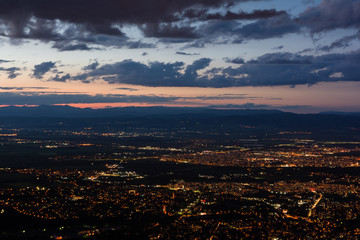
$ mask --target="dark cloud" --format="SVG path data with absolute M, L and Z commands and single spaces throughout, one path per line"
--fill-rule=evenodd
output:
M 13 72 L 9 72 L 8 77 L 8 79 L 13 79 L 20 75 L 19 73 Z
M 83 66 L 83 70 L 95 70 L 99 65 L 100 64 L 96 61 L 92 63 L 84 67 Z
M 21 44 L 23 39 L 35 39 L 47 42 L 54 41 L 53 48 L 57 49 L 60 51 L 81 51 L 99 49 L 95 47 L 90 47 L 90 44 L 97 44 L 107 46 L 125 47 L 134 48 L 145 48 L 152 47 L 153 45 L 140 42 L 130 41 L 119 29 L 115 23 L 102 21 L 98 18 L 99 22 L 94 21 L 93 23 L 85 22 L 73 22 L 62 19 L 56 19 L 52 18 L 48 19 L 43 18 L 31 11 L 30 7 L 26 9 L 18 8 L 19 9 L 6 13 L 0 14 L 0 24 L 4 25 L 0 30 L 0 36 L 10 37 L 9 38 L 13 44 Z M 74 7 L 64 1 L 64 6 L 69 5 L 69 8 Z M 29 0 L 28 2 L 30 6 L 34 0 Z M 65 14 L 59 11 L 59 15 Z M 5 1 L 0 0 L 0 4 Z M 3 4 L 0 6 L 5 6 L 8 4 Z
M 0 35 L 6 36 L 12 39 L 37 39 L 45 41 L 55 41 L 54 47 L 60 51 L 93 50 L 89 43 L 111 46 L 134 48 L 149 48 L 155 45 L 142 42 L 132 42 L 121 29 L 126 25 L 137 26 L 146 37 L 160 38 L 163 42 L 174 43 L 175 39 L 182 42 L 191 42 L 198 38 L 204 41 L 211 41 L 210 37 L 217 37 L 219 33 L 224 32 L 228 35 L 241 35 L 233 41 L 240 43 L 242 38 L 266 38 L 274 36 L 280 36 L 297 29 L 294 23 L 285 23 L 289 15 L 284 11 L 279 11 L 275 9 L 263 9 L 250 12 L 239 11 L 235 12 L 232 8 L 242 2 L 255 1 L 259 0 L 184 0 L 180 1 L 170 0 L 159 0 L 155 1 L 143 0 L 125 0 L 121 1 L 111 0 L 103 0 L 100 5 L 97 0 L 77 0 L 73 1 L 55 0 L 50 4 L 45 0 L 30 0 L 26 1 L 20 0 L 0 0 L 0 20 L 4 23 L 6 31 L 0 31 Z M 260 20 L 259 22 L 245 25 L 241 28 L 237 21 Z M 217 28 L 215 32 L 211 30 Z
M 44 74 L 45 74 L 53 68 L 55 68 L 55 62 L 54 62 L 48 61 L 50 62 L 44 62 L 40 64 L 34 66 L 33 75 L 35 78 L 40 79 L 42 78 Z
M 225 61 L 228 63 L 239 64 L 243 64 L 245 63 L 244 59 L 240 58 L 235 58 L 231 59 L 229 58 L 225 58 Z
M 301 54 L 310 52 L 314 50 L 315 49 L 307 48 L 305 49 L 304 49 L 298 52 L 298 54 Z
M 14 62 L 12 61 L 0 59 L 0 63 L 3 63 Z
M 283 36 L 290 33 L 300 33 L 305 27 L 313 33 L 317 33 L 338 28 L 360 28 L 360 0 L 323 0 L 317 5 L 309 7 L 295 19 L 288 12 L 271 9 L 256 9 L 251 12 L 235 11 L 239 3 L 258 0 L 159 0 L 155 1 L 145 0 L 103 0 L 100 5 L 97 0 L 52 0 L 50 5 L 47 0 L 0 0 L 0 21 L 3 26 L 0 30 L 0 35 L 9 37 L 13 42 L 23 39 L 36 39 L 44 41 L 54 41 L 53 47 L 61 51 L 86 51 L 96 49 L 92 44 L 132 48 L 154 48 L 154 44 L 141 41 L 131 41 L 122 30 L 124 26 L 136 26 L 141 30 L 145 37 L 156 38 L 165 43 L 188 43 L 187 47 L 202 47 L 209 43 L 239 43 L 251 39 L 264 39 Z M 340 42 L 327 48 L 337 48 Z M 325 46 L 323 51 L 328 51 Z M 346 39 L 342 43 L 346 45 Z
M 41 105 L 45 103 L 49 105 L 56 104 L 86 103 L 162 103 L 171 103 L 175 104 L 192 103 L 205 100 L 225 100 L 248 99 L 259 99 L 256 97 L 252 97 L 245 94 L 224 94 L 212 96 L 184 97 L 168 96 L 146 95 L 136 95 L 114 94 L 102 94 L 92 95 L 76 93 L 58 93 L 36 92 L 0 92 L 0 102 L 4 105 Z M 265 105 L 257 105 L 250 103 L 242 105 L 231 105 L 233 106 L 237 106 L 236 108 L 254 108 L 265 108 Z
M 1 90 L 18 90 L 20 91 L 26 89 L 38 89 L 40 90 L 47 89 L 49 88 L 43 87 L 0 87 Z
M 241 28 L 235 29 L 238 34 L 240 39 L 263 39 L 275 37 L 280 37 L 286 34 L 290 33 L 299 32 L 301 26 L 295 22 L 288 14 L 281 14 L 281 15 L 267 19 L 262 19 L 250 24 L 245 25 Z
M 306 26 L 314 33 L 331 30 L 339 28 L 348 28 L 352 27 L 359 28 L 360 26 L 360 0 L 322 0 L 320 4 L 309 8 L 302 13 L 299 17 L 299 21 L 301 24 Z
M 44 19 L 53 20 L 57 19 L 70 22 L 79 23 L 84 23 L 88 24 L 90 28 L 98 29 L 102 28 L 102 31 L 113 31 L 110 24 L 115 22 L 124 23 L 144 23 L 161 21 L 166 22 L 173 21 L 177 19 L 175 15 L 180 12 L 191 7 L 216 7 L 224 4 L 239 1 L 223 0 L 184 0 L 180 1 L 170 0 L 160 0 L 156 1 L 142 0 L 124 0 L 120 1 L 114 0 L 104 0 L 100 3 L 96 0 L 77 0 L 73 1 L 63 0 L 53 0 L 51 4 L 44 0 L 30 0 L 26 1 L 18 0 L 0 0 L 1 6 L 0 14 L 5 15 L 9 15 L 9 13 L 21 15 L 28 15 L 32 14 L 37 17 Z
M 75 50 L 86 51 L 94 49 L 90 47 L 87 44 L 81 43 L 76 44 L 64 42 L 65 41 L 60 41 L 62 42 L 57 42 L 51 47 L 58 49 L 60 51 L 77 51 Z
M 232 68 L 222 69 L 214 78 L 220 80 L 233 80 L 233 84 L 241 86 L 265 86 L 284 85 L 313 84 L 325 81 L 359 81 L 358 77 L 360 66 L 360 54 L 356 53 L 346 54 L 331 54 L 314 57 L 315 56 L 304 56 L 288 53 L 275 53 L 271 54 L 266 54 L 244 64 L 238 68 Z
M 54 104 L 86 103 L 133 103 L 137 102 L 156 103 L 161 103 L 170 102 L 174 101 L 178 99 L 177 97 L 164 97 L 153 95 L 129 95 L 113 94 L 103 95 L 99 94 L 94 96 L 85 94 L 51 94 L 32 92 L 19 93 L 9 92 L 0 92 L 0 100 L 1 104 L 6 105 L 41 105 L 45 103 L 49 105 Z
M 8 74 L 8 78 L 11 79 L 13 79 L 20 75 L 21 74 L 17 72 L 21 69 L 20 68 L 14 67 L 6 68 L 0 67 L 0 71 L 5 72 Z
M 112 46 L 122 48 L 124 47 L 132 49 L 141 48 L 154 48 L 155 45 L 151 43 L 147 43 L 140 41 L 133 41 L 128 38 L 124 36 L 117 36 L 101 34 L 88 32 L 85 28 L 81 26 L 67 25 L 66 24 L 62 27 L 66 29 L 60 36 L 55 39 L 42 39 L 48 41 L 55 41 L 52 47 L 61 51 L 81 51 L 98 50 L 102 49 L 93 45 Z
M 261 98 L 262 97 L 257 97 L 249 96 L 246 94 L 219 94 L 221 95 L 209 96 L 204 96 L 188 97 L 180 98 L 183 100 L 221 100 L 234 100 L 245 99 L 249 99 L 253 100 Z
M 64 74 L 66 75 L 61 76 L 57 74 L 57 75 L 49 80 L 53 81 L 62 82 L 67 82 L 65 81 L 70 80 L 71 76 L 68 74 Z
M 77 0 L 73 1 L 63 0 L 53 0 L 50 5 L 47 0 L 30 0 L 26 1 L 20 0 L 0 0 L 1 7 L 0 12 L 1 17 L 8 27 L 7 36 L 23 38 L 29 37 L 39 39 L 50 39 L 55 40 L 62 37 L 59 31 L 59 22 L 74 23 L 89 32 L 104 35 L 123 37 L 124 35 L 118 26 L 124 24 L 138 24 L 136 25 L 148 24 L 169 23 L 179 21 L 179 14 L 188 9 L 193 7 L 198 8 L 205 8 L 222 6 L 227 3 L 238 2 L 234 0 L 181 0 L 183 1 L 165 0 L 152 1 L 144 0 L 125 0 L 121 1 L 111 0 L 104 0 L 100 3 L 96 0 Z M 160 33 L 168 28 L 162 28 L 158 30 Z
M 280 50 L 284 48 L 284 46 L 282 45 L 275 47 L 272 49 L 276 50 Z
M 300 84 L 307 84 L 311 85 L 319 82 L 334 81 L 360 81 L 358 77 L 360 73 L 360 53 L 338 54 L 328 54 L 320 56 L 306 56 L 285 52 L 265 54 L 255 59 L 245 62 L 240 67 L 217 68 L 207 69 L 211 61 L 208 57 L 200 59 L 187 66 L 182 62 L 169 63 L 153 62 L 148 65 L 130 60 L 127 60 L 113 64 L 103 65 L 92 71 L 73 77 L 73 79 L 85 82 L 90 82 L 100 78 L 112 84 L 121 83 L 148 86 L 178 86 L 201 87 L 213 87 L 218 88 L 240 86 L 266 86 L 287 85 L 294 86 Z
M 200 55 L 197 53 L 190 53 L 177 51 L 176 54 L 179 55 L 191 56 L 194 55 Z
M 198 78 L 198 74 L 197 71 L 206 68 L 209 64 L 211 60 L 207 58 L 203 58 L 192 62 L 194 63 L 185 67 L 183 62 L 168 63 L 152 62 L 148 65 L 130 60 L 126 60 L 112 64 L 104 65 L 90 72 L 75 76 L 74 79 L 85 81 L 89 81 L 89 79 L 96 79 L 100 77 L 104 80 L 110 83 L 124 83 L 136 85 L 155 86 L 186 86 L 190 84 Z M 179 72 L 184 69 L 184 73 Z
M 271 9 L 267 10 L 256 10 L 250 13 L 243 12 L 235 13 L 231 11 L 228 11 L 224 14 L 219 13 L 213 14 L 209 14 L 205 16 L 204 15 L 203 13 L 199 14 L 199 16 L 198 17 L 203 19 L 210 20 L 252 20 L 266 18 L 270 18 L 272 17 L 281 15 L 287 13 L 284 11 L 278 11 L 274 9 Z
M 22 90 L 25 88 L 19 87 L 0 87 L 0 90 Z
M 247 63 L 250 64 L 311 64 L 314 57 L 310 56 L 304 56 L 287 52 L 281 52 L 279 53 L 268 53 L 261 56 L 256 59 L 248 61 Z
M 132 88 L 115 88 L 119 90 L 124 90 L 133 92 L 134 91 L 138 91 L 138 89 Z
M 130 49 L 134 49 L 147 48 L 155 48 L 156 46 L 155 44 L 151 43 L 147 43 L 140 41 L 126 41 L 126 44 L 123 44 Z
M 147 24 L 142 26 L 141 29 L 147 38 L 148 37 L 162 38 L 191 39 L 198 38 L 199 36 L 196 32 L 196 28 L 191 26 L 178 26 L 174 24 L 168 23 L 150 23 L 152 24 Z
M 239 44 L 252 39 L 260 40 L 269 38 L 280 37 L 292 33 L 300 32 L 301 27 L 288 13 L 282 13 L 282 14 L 249 22 L 241 23 L 237 20 L 210 20 L 204 23 L 196 32 L 199 37 L 196 41 L 189 43 L 185 48 L 196 47 L 203 47 L 207 44 L 211 44 L 215 43 L 220 44 L 226 44 L 230 43 Z
M 201 59 L 194 61 L 193 64 L 189 65 L 186 67 L 184 75 L 181 77 L 185 80 L 192 79 L 192 80 L 196 80 L 198 76 L 198 72 L 197 71 L 205 68 L 210 65 L 211 59 L 207 58 L 201 58 Z
M 350 46 L 350 42 L 355 39 L 358 38 L 358 34 L 350 36 L 346 36 L 342 38 L 331 43 L 330 45 L 324 46 L 319 47 L 318 49 L 322 51 L 327 51 L 327 52 L 337 48 L 345 48 L 349 46 Z
M 302 2 L 306 5 L 312 4 L 313 6 L 315 4 L 314 0 L 302 0 Z
M 240 25 L 237 21 L 210 21 L 204 25 L 199 31 L 199 32 L 203 37 L 215 35 L 217 37 L 221 36 L 226 36 L 228 37 L 235 34 L 238 34 L 241 27 L 241 23 Z

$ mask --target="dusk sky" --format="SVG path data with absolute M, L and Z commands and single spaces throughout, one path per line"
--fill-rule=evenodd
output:
M 0 105 L 65 105 L 96 108 L 124 106 L 176 106 L 250 109 L 273 109 L 303 113 L 314 113 L 324 111 L 360 112 L 360 0 L 161 0 L 0 0 Z

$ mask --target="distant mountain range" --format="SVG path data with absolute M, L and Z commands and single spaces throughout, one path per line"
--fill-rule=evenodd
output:
M 73 118 L 86 118 L 133 117 L 167 115 L 187 115 L 220 116 L 238 116 L 261 115 L 275 115 L 279 114 L 284 115 L 294 115 L 294 113 L 284 112 L 277 110 L 249 109 L 220 109 L 192 107 L 130 107 L 108 108 L 102 109 L 78 108 L 67 106 L 42 105 L 37 107 L 19 107 L 15 106 L 3 107 L 0 108 L 0 117 L 40 117 Z M 332 115 L 353 116 L 360 116 L 360 112 L 322 112 L 317 115 Z M 317 114 L 299 114 L 302 115 L 315 115 Z
M 207 108 L 177 107 L 134 107 L 112 108 L 99 109 L 83 108 L 76 108 L 69 106 L 54 106 L 42 105 L 37 107 L 20 107 L 12 106 L 0 108 L 0 117 L 45 117 L 78 118 L 90 118 L 119 117 L 136 117 L 145 116 L 168 115 L 185 115 L 189 114 L 194 115 L 231 116 L 240 116 L 264 114 L 281 114 L 281 111 L 273 110 L 223 110 Z
M 291 131 L 312 132 L 312 137 L 335 139 L 345 139 L 360 140 L 360 113 L 325 112 L 317 114 L 298 114 L 273 110 L 257 110 L 248 109 L 242 110 L 224 109 L 168 107 L 132 107 L 99 109 L 83 108 L 76 108 L 68 106 L 48 106 L 44 105 L 37 107 L 6 107 L 0 108 L 0 128 L 50 129 L 81 129 L 89 127 L 103 131 L 128 131 L 141 131 L 153 131 L 153 129 L 161 129 L 166 132 L 182 132 L 186 130 L 192 132 L 211 132 L 220 134 L 231 133 L 235 136 L 257 136 L 275 133 Z

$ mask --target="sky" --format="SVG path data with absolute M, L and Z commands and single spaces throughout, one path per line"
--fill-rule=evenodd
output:
M 360 0 L 157 0 L 0 0 L 0 106 L 13 106 L 63 105 L 94 108 L 140 106 L 208 107 L 224 109 L 272 109 L 301 113 L 314 113 L 326 111 L 360 112 Z

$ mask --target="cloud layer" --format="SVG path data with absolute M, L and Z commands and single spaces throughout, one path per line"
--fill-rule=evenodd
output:
M 360 61 L 360 53 L 338 54 L 327 54 L 319 56 L 307 56 L 286 52 L 278 52 L 276 53 L 268 53 L 246 62 L 242 58 L 230 59 L 225 59 L 225 61 L 239 65 L 238 67 L 216 68 L 208 68 L 212 59 L 206 58 L 201 58 L 186 66 L 183 62 L 166 63 L 160 62 L 153 62 L 145 64 L 131 60 L 126 60 L 112 64 L 107 64 L 96 68 L 73 77 L 70 79 L 77 80 L 89 83 L 100 78 L 111 84 L 115 84 L 119 83 L 126 84 L 156 87 L 162 86 L 183 87 L 212 87 L 219 88 L 223 87 L 256 86 L 267 86 L 309 84 L 310 85 L 320 82 L 347 81 L 360 81 L 359 77 Z
M 223 33 L 233 36 L 235 42 L 250 38 L 257 39 L 278 36 L 298 30 L 298 26 L 292 20 L 288 13 L 274 9 L 261 9 L 248 12 L 241 10 L 234 10 L 241 2 L 258 1 L 254 0 L 186 0 L 179 1 L 170 0 L 104 0 L 100 2 L 96 0 L 53 0 L 50 5 L 47 0 L 29 0 L 25 1 L 19 0 L 0 0 L 0 35 L 13 39 L 35 39 L 45 41 L 54 41 L 53 47 L 61 51 L 90 50 L 95 49 L 91 44 L 135 48 L 145 48 L 154 47 L 152 44 L 130 40 L 123 30 L 123 26 L 135 26 L 142 32 L 145 37 L 162 39 L 162 41 L 172 42 L 165 39 L 176 39 L 183 41 L 192 41 L 199 38 L 204 42 L 217 39 L 217 33 Z M 242 26 L 238 21 L 249 21 L 249 19 L 256 22 Z
M 134 92 L 136 88 L 121 88 L 123 84 L 152 87 L 193 87 L 216 88 L 258 86 L 278 86 L 282 85 L 295 86 L 301 84 L 313 85 L 319 82 L 350 81 L 360 81 L 360 52 L 350 48 L 353 42 L 360 39 L 360 0 L 323 0 L 294 15 L 291 11 L 287 11 L 276 9 L 276 4 L 267 9 L 242 9 L 243 2 L 253 2 L 257 0 L 125 0 L 121 1 L 111 0 L 96 1 L 92 0 L 53 0 L 50 5 L 49 0 L 0 0 L 0 36 L 20 45 L 29 40 L 38 40 L 46 42 L 59 51 L 58 56 L 65 56 L 70 51 L 110 51 L 114 48 L 126 47 L 130 49 L 147 48 L 141 58 L 131 59 L 128 54 L 106 57 L 91 56 L 92 61 L 75 66 L 52 57 L 28 64 L 29 76 L 37 80 L 61 82 L 70 84 L 75 81 L 92 84 L 101 80 L 114 85 L 114 89 Z M 109 95 L 91 95 L 27 94 L 18 94 L 2 93 L 2 103 L 17 104 L 38 104 L 44 101 L 51 103 L 133 102 L 138 101 L 157 102 L 178 101 L 177 97 Z M 287 39 L 289 35 L 307 37 L 314 42 L 314 49 L 290 51 L 288 45 L 292 44 L 277 39 Z M 10 79 L 17 78 L 25 68 L 10 60 L 0 60 L 0 74 Z M 246 48 L 238 47 L 250 43 L 262 43 L 270 39 L 275 40 L 267 50 L 253 50 L 257 55 L 245 55 Z M 233 52 L 219 50 L 209 53 L 207 47 L 214 49 L 221 43 L 221 47 L 228 45 L 234 48 Z M 333 38 L 319 40 L 329 32 L 333 33 L 340 29 L 347 33 Z M 173 53 L 172 60 L 169 58 L 168 51 Z M 210 100 L 200 97 L 193 100 Z M 161 50 L 167 53 L 161 57 Z
M 167 43 L 190 42 L 190 46 L 198 46 L 210 43 L 240 43 L 247 40 L 262 39 L 281 37 L 287 34 L 308 31 L 313 34 L 341 28 L 351 28 L 360 29 L 360 0 L 323 0 L 317 5 L 308 8 L 297 16 L 292 16 L 289 12 L 275 9 L 257 9 L 250 11 L 241 10 L 241 3 L 258 0 L 184 0 L 180 1 L 170 0 L 104 0 L 100 2 L 96 0 L 53 0 L 50 5 L 47 0 L 0 0 L 0 35 L 7 37 L 12 40 L 21 39 L 34 39 L 53 42 L 53 47 L 61 51 L 84 51 L 97 49 L 101 46 L 112 46 L 134 48 L 147 48 L 156 47 L 153 43 L 130 39 L 124 31 L 123 26 L 132 26 L 138 28 L 146 38 L 154 38 Z

